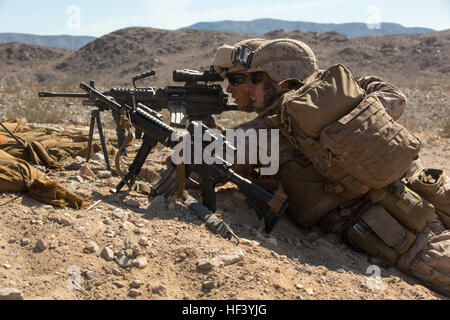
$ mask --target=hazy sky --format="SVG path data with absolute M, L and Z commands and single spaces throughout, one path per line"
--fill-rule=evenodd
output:
M 215 0 L 137 0 L 133 1 L 115 0 L 62 0 L 54 1 L 42 0 L 38 1 L 0 0 L 0 32 L 29 33 L 43 35 L 88 35 L 98 37 L 119 29 L 133 26 L 166 29 L 176 29 L 203 21 L 238 20 L 251 20 L 261 18 L 270 18 L 294 21 L 303 21 L 327 23 L 362 22 L 366 23 L 393 22 L 409 27 L 426 27 L 438 30 L 450 29 L 450 0 L 317 0 Z

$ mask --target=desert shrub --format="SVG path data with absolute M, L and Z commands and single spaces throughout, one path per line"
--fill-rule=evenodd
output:
M 445 118 L 442 122 L 442 128 L 441 135 L 445 137 L 450 137 L 450 118 Z
M 39 97 L 30 96 L 24 98 L 20 100 L 20 103 L 16 103 L 6 114 L 8 118 L 25 118 L 28 122 L 41 123 L 57 123 L 62 121 L 67 118 L 67 110 L 63 107 L 57 107 L 51 105 L 50 101 L 37 98 Z

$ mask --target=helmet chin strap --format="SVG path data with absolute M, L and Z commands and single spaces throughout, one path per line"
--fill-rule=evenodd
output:
M 271 105 L 279 96 L 279 94 L 275 85 L 274 86 L 274 82 L 265 72 L 264 74 L 263 81 L 264 81 L 263 85 L 264 97 L 264 104 L 263 108 L 265 108 Z
M 246 105 L 241 108 L 241 111 L 246 112 L 251 112 L 255 111 L 254 104 L 254 99 L 250 97 L 249 101 Z

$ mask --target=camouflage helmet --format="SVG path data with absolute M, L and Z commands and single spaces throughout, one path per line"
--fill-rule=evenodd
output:
M 256 50 L 251 58 L 251 62 L 247 72 L 251 73 L 254 72 L 263 71 L 267 73 L 271 79 L 277 82 L 284 80 L 296 78 L 302 80 L 309 76 L 318 70 L 318 66 L 317 61 L 313 52 L 306 44 L 300 41 L 291 39 L 275 39 L 262 45 Z
M 223 76 L 226 72 L 245 71 L 245 67 L 238 61 L 233 61 L 233 54 L 236 49 L 242 46 L 248 47 L 250 50 L 254 51 L 260 46 L 269 40 L 257 38 L 243 40 L 237 43 L 232 46 L 228 45 L 224 45 L 218 48 L 212 63 L 215 71 L 219 73 Z

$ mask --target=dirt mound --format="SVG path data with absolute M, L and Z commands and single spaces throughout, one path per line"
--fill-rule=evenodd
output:
M 152 80 L 156 84 L 162 84 L 172 80 L 171 78 L 173 70 L 182 68 L 199 69 L 204 69 L 210 66 L 204 62 L 211 60 L 217 47 L 229 41 L 238 42 L 240 34 L 226 34 L 221 32 L 188 30 L 182 31 L 171 31 L 148 28 L 127 28 L 111 33 L 88 44 L 63 61 L 53 67 L 59 71 L 72 74 L 72 78 L 85 79 L 89 77 L 112 84 L 130 85 L 129 79 L 133 76 L 148 70 L 156 70 L 157 74 Z
M 0 75 L 0 87 L 7 87 L 33 85 L 37 83 L 41 83 L 48 78 L 52 78 L 53 74 L 48 71 L 48 66 L 70 54 L 73 51 L 69 50 L 16 43 L 8 43 L 0 45 L 0 67 L 3 71 Z
M 38 65 L 50 61 L 58 59 L 63 57 L 68 50 L 62 49 L 53 48 L 29 45 L 18 43 L 9 43 L 0 45 L 0 55 L 2 58 L 0 62 L 5 65 L 13 65 L 21 67 L 28 67 Z
M 288 37 L 306 42 L 315 52 L 320 64 L 324 68 L 335 63 L 343 63 L 355 72 L 363 74 L 374 74 L 397 83 L 417 83 L 427 80 L 438 84 L 443 82 L 450 69 L 450 50 L 449 31 L 424 34 L 370 36 L 350 39 L 336 32 L 287 32 L 279 30 L 262 35 L 256 35 L 214 31 L 184 30 L 173 31 L 148 28 L 127 28 L 113 32 L 98 39 L 75 51 L 15 44 L 0 45 L 0 63 L 22 68 L 38 69 L 37 74 L 38 82 L 49 84 L 61 83 L 61 79 L 73 85 L 87 79 L 95 79 L 107 85 L 129 85 L 129 79 L 134 75 L 152 69 L 156 70 L 157 76 L 153 78 L 152 83 L 159 86 L 171 81 L 172 70 L 181 68 L 198 69 L 207 69 L 217 48 L 224 43 L 232 44 L 244 39 L 254 37 L 261 37 L 269 39 Z M 6 70 L 7 74 L 17 72 L 10 69 Z M 42 68 L 43 62 L 47 63 L 46 68 Z

